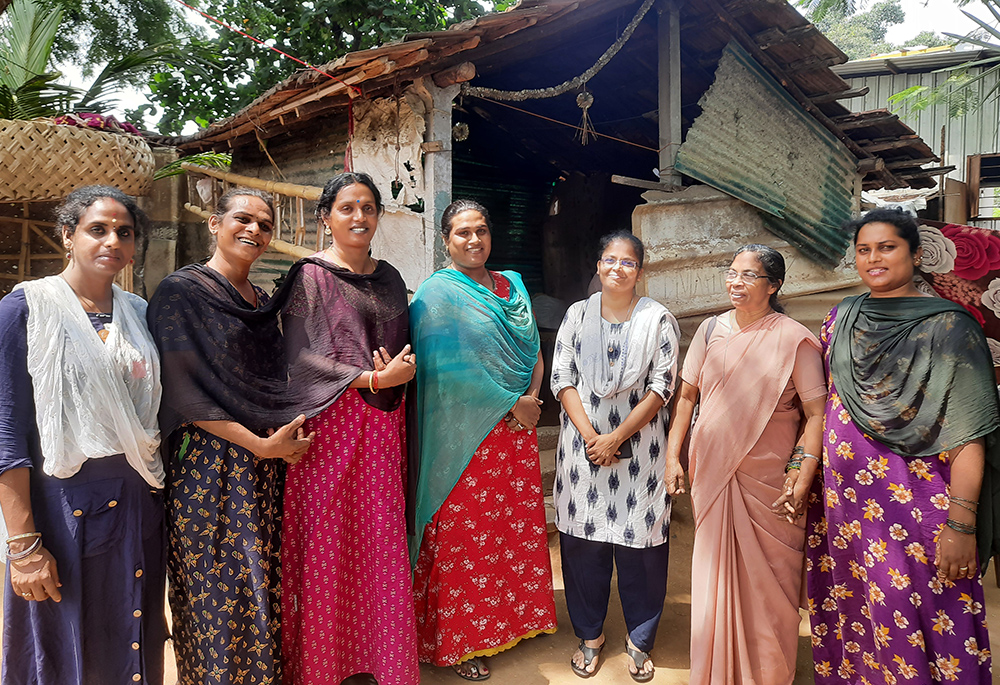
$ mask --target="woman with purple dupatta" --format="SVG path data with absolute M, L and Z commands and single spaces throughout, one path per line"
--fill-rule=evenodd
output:
M 1000 423 L 990 352 L 980 327 L 964 308 L 947 300 L 924 296 L 913 285 L 914 270 L 922 259 L 916 220 L 896 210 L 874 210 L 852 223 L 858 272 L 871 293 L 843 300 L 828 316 L 821 335 L 829 377 L 821 481 L 814 493 L 808 515 L 808 590 L 816 683 L 989 683 L 991 659 L 980 573 L 994 546 L 998 454 L 995 432 Z
M 327 182 L 316 212 L 332 239 L 330 248 L 300 262 L 292 272 L 282 315 L 292 388 L 302 405 L 319 406 L 305 426 L 317 436 L 300 463 L 288 468 L 282 545 L 283 589 L 282 593 L 284 681 L 287 685 L 336 684 L 357 673 L 372 673 L 381 685 L 412 685 L 419 682 L 414 615 L 404 513 L 404 386 L 415 374 L 415 359 L 410 353 L 406 289 L 399 272 L 385 261 L 371 258 L 369 251 L 382 207 L 379 191 L 366 173 L 343 173 Z M 340 379 L 336 387 L 319 381 Z

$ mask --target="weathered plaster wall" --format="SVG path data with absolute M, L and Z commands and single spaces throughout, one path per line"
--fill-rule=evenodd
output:
M 728 309 L 730 305 L 725 291 L 722 270 L 728 266 L 736 249 L 748 243 L 761 243 L 780 250 L 786 261 L 787 277 L 781 292 L 785 298 L 853 286 L 859 282 L 855 270 L 843 261 L 836 269 L 827 269 L 818 265 L 765 228 L 758 210 L 722 192 L 706 186 L 693 186 L 677 193 L 652 192 L 644 194 L 647 204 L 637 206 L 632 214 L 633 233 L 643 240 L 647 248 L 645 274 L 640 286 L 646 294 L 664 303 L 678 317 L 696 316 Z
M 150 220 L 150 230 L 145 245 L 145 256 L 135 263 L 143 265 L 141 269 L 135 269 L 134 282 L 135 291 L 141 295 L 151 296 L 162 279 L 184 264 L 178 262 L 178 244 L 182 227 L 185 233 L 195 233 L 198 229 L 196 224 L 182 224 L 180 218 L 182 214 L 189 214 L 182 209 L 186 198 L 184 174 L 153 182 L 149 196 L 138 198 L 138 203 Z M 178 159 L 178 154 L 175 148 L 154 148 L 153 153 L 157 169 Z

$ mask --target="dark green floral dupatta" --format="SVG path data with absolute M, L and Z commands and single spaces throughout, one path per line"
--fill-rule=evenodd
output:
M 986 460 L 977 521 L 980 562 L 984 571 L 993 553 L 1000 550 L 1000 408 L 990 352 L 981 328 L 962 306 L 944 299 L 928 297 L 873 298 L 866 294 L 845 299 L 839 306 L 830 342 L 830 374 L 848 414 L 861 431 L 901 455 L 915 457 L 934 456 L 978 438 L 986 438 Z

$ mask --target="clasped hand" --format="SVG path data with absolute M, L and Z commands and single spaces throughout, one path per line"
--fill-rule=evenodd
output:
M 618 463 L 618 459 L 619 449 L 623 441 L 615 437 L 614 433 L 604 434 L 595 433 L 591 438 L 585 438 L 586 450 L 588 459 L 593 463 L 599 466 L 610 466 Z
M 508 417 L 506 420 L 507 425 L 512 431 L 528 430 L 532 430 L 536 427 L 540 417 L 540 408 L 543 402 L 532 395 L 521 395 L 511 409 Z

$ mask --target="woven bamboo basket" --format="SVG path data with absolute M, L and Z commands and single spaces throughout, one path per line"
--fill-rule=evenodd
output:
M 146 142 L 138 137 L 52 123 L 46 120 L 0 120 L 0 201 L 33 201 L 60 200 L 77 187 L 95 184 L 112 185 L 130 195 L 145 195 L 150 191 L 155 166 L 153 154 Z

